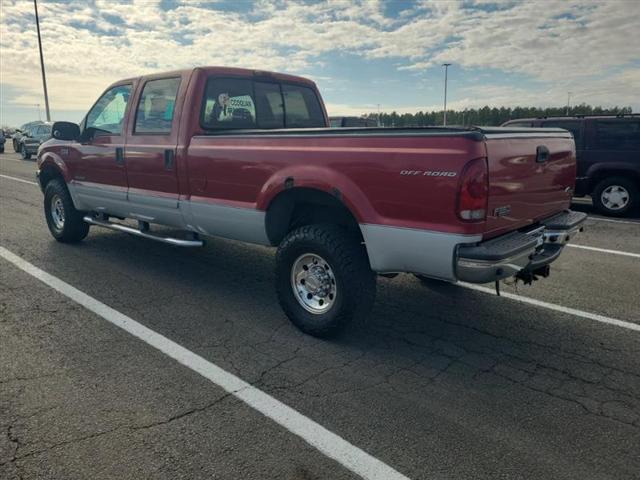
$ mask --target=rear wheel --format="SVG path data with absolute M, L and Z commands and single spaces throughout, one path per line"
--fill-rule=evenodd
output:
M 611 216 L 622 216 L 626 214 L 637 205 L 639 198 L 638 188 L 632 180 L 622 177 L 608 177 L 598 183 L 594 189 L 592 195 L 593 204 L 600 213 Z
M 304 332 L 317 337 L 326 337 L 336 334 L 345 328 L 353 319 L 362 319 L 368 313 L 375 299 L 376 277 L 370 268 L 366 252 L 357 236 L 338 226 L 329 224 L 315 224 L 301 227 L 289 233 L 281 243 L 276 256 L 276 289 L 280 304 L 289 319 Z
M 54 179 L 48 183 L 45 189 L 44 202 L 44 212 L 48 227 L 53 237 L 58 241 L 64 243 L 75 243 L 84 239 L 87 235 L 89 231 L 89 224 L 83 221 L 83 214 L 75 209 L 70 195 L 64 183 L 58 179 Z
M 20 150 L 19 145 L 14 139 L 12 142 L 13 149 L 15 153 L 20 153 Z

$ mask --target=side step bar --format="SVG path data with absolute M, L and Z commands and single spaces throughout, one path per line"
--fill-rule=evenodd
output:
M 187 247 L 200 247 L 204 245 L 203 241 L 199 239 L 195 240 L 178 239 L 169 237 L 163 237 L 138 229 L 120 224 L 102 220 L 88 215 L 82 218 L 86 223 L 107 228 L 137 236 L 161 242 L 176 246 Z

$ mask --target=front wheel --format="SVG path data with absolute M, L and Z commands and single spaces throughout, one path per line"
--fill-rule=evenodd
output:
M 81 212 L 75 209 L 73 202 L 65 184 L 60 180 L 56 179 L 51 181 L 46 185 L 44 199 L 44 212 L 48 227 L 53 237 L 58 241 L 64 243 L 75 243 L 79 242 L 85 238 L 89 231 L 89 224 L 83 221 L 83 216 Z
M 31 157 L 31 155 L 27 150 L 25 146 L 23 146 L 20 148 L 21 158 L 24 160 L 29 160 Z
M 335 225 L 327 224 L 318 224 L 301 227 L 289 233 L 278 249 L 276 256 L 276 289 L 280 304 L 289 319 L 303 332 L 318 337 L 328 337 L 336 334 L 345 328 L 353 319 L 361 319 L 368 313 L 375 299 L 376 277 L 370 267 L 365 249 L 357 236 Z
M 595 207 L 601 214 L 612 216 L 623 216 L 633 209 L 640 200 L 637 186 L 629 179 L 622 177 L 609 177 L 599 182 L 594 189 L 592 195 L 592 199 Z

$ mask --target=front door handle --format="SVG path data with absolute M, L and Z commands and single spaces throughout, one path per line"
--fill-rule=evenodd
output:
M 165 169 L 168 170 L 173 170 L 174 166 L 174 151 L 171 149 L 166 149 L 164 152 L 164 161 Z
M 115 160 L 118 165 L 124 165 L 124 151 L 123 147 L 116 147 L 115 152 Z

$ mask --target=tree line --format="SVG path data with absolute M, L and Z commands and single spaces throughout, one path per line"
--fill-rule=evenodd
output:
M 632 107 L 604 107 L 581 104 L 567 108 L 566 106 L 541 108 L 537 107 L 492 107 L 486 106 L 477 109 L 447 110 L 447 125 L 474 125 L 497 126 L 510 119 L 551 116 L 575 115 L 607 115 L 628 114 L 632 113 Z M 439 111 L 420 111 L 416 113 L 401 113 L 393 112 L 369 113 L 362 116 L 377 121 L 379 116 L 380 124 L 387 127 L 434 126 L 443 125 L 443 110 Z

